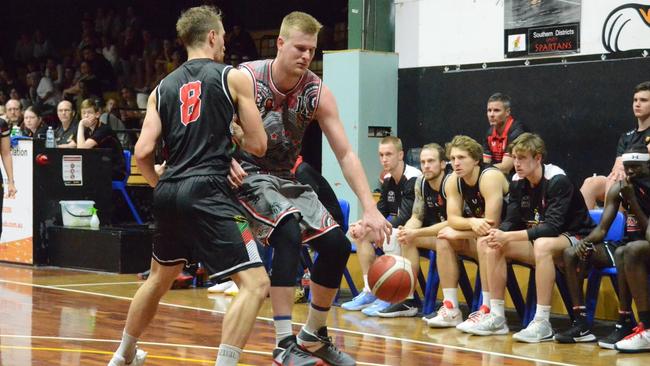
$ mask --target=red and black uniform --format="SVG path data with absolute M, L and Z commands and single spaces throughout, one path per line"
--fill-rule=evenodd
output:
M 505 231 L 526 230 L 530 241 L 533 241 L 541 237 L 556 237 L 562 234 L 577 237 L 583 237 L 589 234 L 595 226 L 590 215 L 580 191 L 576 189 L 563 170 L 553 164 L 542 165 L 543 175 L 539 184 L 533 187 L 528 180 L 515 175 L 510 185 L 509 197 L 507 207 L 506 216 L 500 226 L 501 230 Z
M 508 156 L 510 155 L 507 149 L 508 145 L 520 135 L 526 131 L 526 127 L 518 120 L 511 116 L 506 119 L 503 131 L 498 134 L 496 126 L 490 126 L 487 131 L 485 142 L 483 146 L 484 152 L 483 158 L 491 159 L 491 164 L 501 163 L 504 156 Z
M 463 217 L 485 218 L 485 200 L 480 192 L 480 182 L 484 173 L 489 170 L 499 170 L 493 166 L 488 164 L 480 163 L 478 168 L 480 168 L 477 183 L 473 186 L 469 186 L 462 178 L 458 177 L 457 184 L 458 190 L 462 197 L 464 202 L 463 213 Z
M 221 279 L 248 268 L 262 266 L 262 261 L 242 210 L 226 182 L 233 149 L 231 140 L 230 123 L 233 119 L 234 109 L 228 87 L 227 76 L 231 68 L 208 59 L 194 59 L 186 62 L 162 80 L 157 89 L 157 107 L 162 123 L 162 138 L 167 150 L 167 168 L 154 191 L 153 212 L 158 224 L 153 247 L 154 259 L 164 265 L 201 261 L 214 278 Z

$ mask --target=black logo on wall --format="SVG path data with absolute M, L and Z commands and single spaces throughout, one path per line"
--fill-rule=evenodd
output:
M 602 36 L 602 43 L 604 48 L 609 52 L 618 52 L 636 49 L 650 48 L 650 5 L 636 4 L 631 3 L 620 6 L 614 9 L 607 17 L 603 25 Z

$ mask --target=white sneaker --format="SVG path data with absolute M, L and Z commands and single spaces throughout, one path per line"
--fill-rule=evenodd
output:
M 136 348 L 136 353 L 134 358 L 131 362 L 127 364 L 123 356 L 117 355 L 113 355 L 113 357 L 109 362 L 108 366 L 143 366 L 147 356 L 147 352 Z
M 650 352 L 650 330 L 645 329 L 643 323 L 639 322 L 636 328 L 634 328 L 635 332 L 629 335 L 615 344 L 615 349 L 621 352 L 628 353 L 646 352 Z
M 554 335 L 552 327 L 549 321 L 545 319 L 533 319 L 526 328 L 518 332 L 513 335 L 513 339 L 521 342 L 532 343 L 538 343 L 553 340 Z
M 448 300 L 444 300 L 442 305 L 437 312 L 436 316 L 432 318 L 426 320 L 426 322 L 429 327 L 436 328 L 455 327 L 462 322 L 462 313 L 458 308 L 454 308 L 452 303 Z
M 479 310 L 474 312 L 469 315 L 467 319 L 456 326 L 456 329 L 461 330 L 459 331 L 467 332 L 467 329 L 471 328 L 475 326 L 484 318 L 489 314 L 490 310 L 486 305 L 482 305 Z
M 239 289 L 237 285 L 233 282 L 233 283 L 230 287 L 225 290 L 224 289 L 224 294 L 230 296 L 235 296 L 239 293 Z
M 506 320 L 503 316 L 496 315 L 495 313 L 488 313 L 480 322 L 472 324 L 474 326 L 466 327 L 464 331 L 471 334 L 484 336 L 491 335 L 504 335 L 509 333 L 509 329 L 507 325 Z
M 219 283 L 212 286 L 208 288 L 208 292 L 213 293 L 221 293 L 231 287 L 234 283 L 233 281 L 228 281 L 220 283 Z

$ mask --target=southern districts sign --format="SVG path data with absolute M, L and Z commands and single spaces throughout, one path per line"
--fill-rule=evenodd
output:
M 506 49 L 505 58 L 533 56 L 553 55 L 571 53 L 578 53 L 580 49 L 579 39 L 580 29 L 579 24 L 567 24 L 565 25 L 560 25 L 529 28 L 523 28 L 507 30 L 505 37 Z

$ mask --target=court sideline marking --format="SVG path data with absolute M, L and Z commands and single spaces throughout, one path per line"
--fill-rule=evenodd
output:
M 332 328 L 328 327 L 329 330 L 358 335 L 380 338 L 388 340 L 398 341 L 428 346 L 454 349 L 467 352 L 485 354 L 533 362 L 543 362 L 550 365 L 563 366 L 576 366 L 572 364 L 554 361 L 522 356 L 468 348 L 460 346 L 455 346 L 417 340 L 363 332 L 337 328 Z M 56 290 L 111 298 L 116 299 L 131 301 L 132 297 L 119 296 L 67 288 L 63 288 L 47 285 L 43 285 L 0 279 L 0 283 L 5 283 L 45 289 Z M 202 311 L 224 315 L 225 312 L 216 310 L 162 302 L 159 305 L 185 309 L 187 310 Z M 265 321 L 272 322 L 273 318 L 263 317 L 256 317 L 256 319 Z M 305 325 L 302 323 L 292 322 L 295 325 Z

